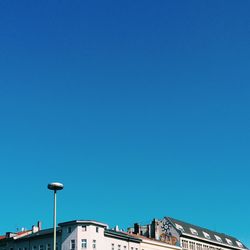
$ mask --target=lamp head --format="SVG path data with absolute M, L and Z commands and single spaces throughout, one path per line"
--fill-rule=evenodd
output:
M 53 182 L 48 184 L 48 189 L 56 191 L 61 190 L 65 187 L 64 186 L 62 183 L 57 182 Z

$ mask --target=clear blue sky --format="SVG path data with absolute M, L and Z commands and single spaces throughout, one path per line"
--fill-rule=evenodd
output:
M 250 113 L 250 1 L 211 0 L 184 1 L 146 0 L 111 1 L 77 0 L 73 1 L 59 0 L 30 1 L 0 0 L 0 153 L 1 179 L 0 183 L 1 197 L 0 233 L 22 227 L 30 228 L 37 220 L 42 220 L 44 228 L 52 226 L 52 194 L 45 188 L 49 181 L 62 181 L 66 189 L 58 194 L 58 221 L 75 219 L 94 219 L 125 228 L 135 222 L 145 223 L 156 217 L 170 216 L 238 237 L 250 246 Z

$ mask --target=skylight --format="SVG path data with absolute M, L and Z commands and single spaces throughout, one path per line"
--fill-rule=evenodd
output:
M 205 237 L 205 238 L 210 239 L 211 238 L 209 234 L 203 231 L 203 233 Z
M 237 241 L 236 242 L 239 247 L 243 247 L 243 244 L 241 242 Z
M 226 238 L 227 243 L 231 245 L 233 245 L 232 241 L 230 239 Z
M 182 232 L 184 232 L 184 230 L 182 226 L 178 224 L 175 224 L 177 229 L 181 231 Z
M 222 242 L 222 241 L 221 237 L 220 237 L 216 235 L 215 236 L 215 237 L 218 242 Z
M 195 229 L 191 228 L 190 229 L 190 230 L 192 234 L 197 236 L 198 234 L 198 233 Z

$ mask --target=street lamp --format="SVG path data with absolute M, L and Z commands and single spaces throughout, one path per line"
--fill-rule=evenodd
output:
M 53 250 L 56 250 L 56 192 L 63 189 L 64 187 L 64 185 L 60 183 L 56 182 L 55 182 L 48 184 L 48 189 L 53 190 L 54 192 L 54 217 L 53 215 L 54 219 L 54 237 L 53 246 Z

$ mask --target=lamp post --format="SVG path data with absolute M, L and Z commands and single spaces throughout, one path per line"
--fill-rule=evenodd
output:
M 54 229 L 53 250 L 56 250 L 56 192 L 63 189 L 64 187 L 65 186 L 61 183 L 55 182 L 48 184 L 48 188 L 49 190 L 53 190 L 54 192 L 54 210 L 53 217 Z

